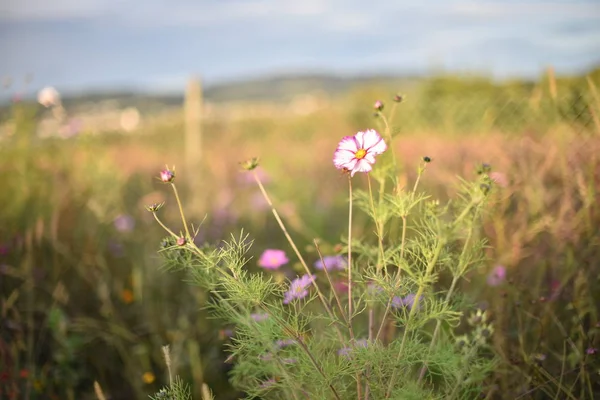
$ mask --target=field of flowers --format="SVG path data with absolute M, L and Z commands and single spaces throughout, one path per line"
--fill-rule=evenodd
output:
M 15 124 L 14 135 L 0 140 L 0 399 L 101 399 L 186 398 L 209 398 L 208 387 L 217 399 L 252 398 L 386 398 L 591 399 L 600 394 L 600 124 L 599 70 L 587 76 L 501 84 L 449 77 L 432 79 L 407 96 L 396 95 L 397 88 L 363 88 L 308 114 L 282 117 L 276 115 L 207 121 L 203 127 L 201 162 L 198 170 L 185 170 L 183 122 L 150 126 L 134 136 L 112 133 L 41 139 L 34 135 L 43 106 L 16 102 L 5 117 Z M 199 182 L 193 193 L 185 183 Z M 354 207 L 349 225 L 349 199 Z

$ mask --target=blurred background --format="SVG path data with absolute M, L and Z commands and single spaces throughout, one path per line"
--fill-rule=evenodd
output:
M 261 177 L 293 234 L 313 259 L 312 238 L 321 238 L 323 249 L 331 254 L 345 232 L 346 184 L 332 164 L 332 154 L 340 138 L 368 128 L 384 129 L 383 119 L 374 117 L 373 103 L 382 101 L 397 141 L 393 144 L 401 162 L 401 180 L 411 185 L 422 156 L 432 157 L 422 187 L 443 200 L 454 195 L 459 176 L 470 178 L 481 163 L 490 163 L 498 188 L 483 228 L 490 241 L 489 264 L 474 273 L 464 289 L 468 297 L 494 312 L 496 330 L 495 349 L 503 363 L 485 390 L 492 398 L 545 398 L 557 390 L 539 368 L 573 386 L 597 385 L 598 360 L 600 244 L 600 4 L 596 1 L 378 1 L 307 0 L 302 2 L 268 0 L 222 1 L 10 0 L 0 3 L 0 381 L 0 399 L 93 399 L 93 381 L 98 381 L 110 399 L 143 399 L 168 382 L 160 346 L 170 344 L 176 372 L 192 384 L 195 399 L 206 381 L 220 400 L 239 396 L 227 383 L 226 345 L 236 330 L 206 316 L 206 294 L 182 282 L 184 275 L 162 271 L 157 251 L 164 233 L 143 206 L 166 200 L 161 216 L 175 231 L 181 229 L 172 193 L 156 179 L 160 169 L 174 164 L 189 219 L 201 226 L 197 243 L 216 243 L 243 227 L 255 240 L 250 267 L 266 247 L 289 250 L 253 181 L 239 171 L 239 162 L 256 155 L 261 158 Z M 356 218 L 357 235 L 371 232 L 364 216 Z M 294 260 L 282 270 L 294 272 Z

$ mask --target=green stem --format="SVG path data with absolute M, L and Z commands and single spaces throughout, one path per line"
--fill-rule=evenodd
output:
M 343 310 L 340 299 L 338 295 L 333 286 L 333 283 L 330 276 L 325 264 L 323 257 L 316 239 L 313 240 L 316 250 L 323 266 L 323 269 L 327 278 L 333 293 L 339 311 L 346 324 L 349 331 L 350 338 L 354 340 L 354 335 L 352 327 L 349 323 L 347 318 Z
M 296 340 L 298 344 L 306 354 L 309 358 L 314 367 L 316 368 L 319 373 L 327 382 L 328 386 L 336 399 L 341 400 L 336 390 L 333 386 L 329 381 L 329 379 L 320 365 L 300 335 L 295 332 L 286 322 L 273 314 L 270 311 L 263 303 L 257 304 L 268 314 L 275 320 L 279 323 L 283 330 Z
M 171 235 L 176 238 L 180 237 L 173 232 L 167 227 L 162 223 L 154 211 L 153 214 L 153 215 L 155 219 L 163 229 L 164 229 Z
M 371 181 L 369 173 L 367 176 L 370 202 L 373 214 L 373 216 L 377 231 L 378 241 L 379 251 L 380 249 L 379 259 L 377 265 L 377 270 L 380 271 L 383 267 L 384 260 L 385 258 L 383 244 L 383 231 L 381 223 L 382 222 L 378 220 L 378 216 L 374 204 Z
M 425 285 L 421 284 L 415 296 L 408 318 L 398 354 L 396 358 L 396 363 L 399 363 L 401 357 L 403 352 L 411 321 L 418 307 L 418 303 L 425 289 Z M 426 269 L 423 281 L 427 282 L 437 262 L 445 241 L 440 238 L 439 240 L 433 256 Z M 394 369 L 386 394 L 386 398 L 389 398 L 392 389 L 395 383 L 397 373 L 397 369 Z
M 186 234 L 186 238 L 190 241 L 192 237 L 189 232 L 188 227 L 183 210 L 182 204 L 175 184 L 171 182 L 171 185 L 173 189 L 175 195 L 179 210 Z
M 456 286 L 459 280 L 462 276 L 467 268 L 468 264 L 465 260 L 466 254 L 472 235 L 473 231 L 472 226 L 469 231 L 468 235 L 464 243 L 460 258 L 461 264 L 457 273 L 453 278 L 451 285 L 447 293 L 445 298 L 445 302 L 448 303 L 452 297 Z M 427 367 L 427 359 L 433 350 L 438 335 L 440 330 L 442 321 L 438 319 L 432 336 L 430 345 L 428 350 L 428 354 L 423 366 L 420 371 L 418 382 L 420 384 L 425 374 Z
M 263 196 L 271 208 L 271 210 L 279 226 L 299 260 L 305 271 L 310 277 L 312 274 L 308 266 L 301 254 L 295 243 L 289 234 L 285 226 L 266 191 L 254 169 L 253 171 L 253 175 L 260 189 Z M 316 289 L 318 296 L 326 311 L 332 320 L 336 320 L 330 307 L 317 284 L 315 279 L 311 279 L 312 284 Z M 338 325 L 333 325 L 341 341 L 343 341 L 343 336 L 339 330 Z
M 348 249 L 347 253 L 348 263 L 348 323 L 351 327 L 352 323 L 352 270 L 352 211 L 353 203 L 352 184 L 351 177 L 352 176 L 348 175 L 349 191 L 349 203 L 348 226 Z

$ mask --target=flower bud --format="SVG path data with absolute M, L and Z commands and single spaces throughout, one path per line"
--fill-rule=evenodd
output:
M 398 94 L 396 94 L 393 99 L 393 101 L 399 103 L 403 101 L 404 99 L 404 97 L 402 95 Z
M 169 183 L 173 182 L 175 177 L 175 171 L 168 168 L 160 172 L 160 180 L 165 183 Z
M 243 169 L 249 171 L 253 170 L 259 166 L 259 161 L 258 157 L 254 157 L 250 159 L 242 162 L 240 163 Z
M 150 212 L 155 212 L 162 208 L 165 203 L 163 202 L 161 203 L 154 203 L 150 205 L 145 206 L 146 210 Z
M 382 111 L 384 107 L 384 105 L 382 101 L 378 100 L 374 103 L 373 108 L 378 111 Z

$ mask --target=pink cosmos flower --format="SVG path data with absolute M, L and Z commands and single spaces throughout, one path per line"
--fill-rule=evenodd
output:
M 506 269 L 505 267 L 501 265 L 496 265 L 489 274 L 487 278 L 487 282 L 489 286 L 497 286 L 503 283 L 506 277 Z
M 289 260 L 283 250 L 271 249 L 266 249 L 262 254 L 258 261 L 258 265 L 266 269 L 277 269 L 283 265 L 289 262 Z
M 336 168 L 350 171 L 352 177 L 357 172 L 368 172 L 372 170 L 372 166 L 375 162 L 375 156 L 381 154 L 387 149 L 387 145 L 379 134 L 375 130 L 371 129 L 363 132 L 361 131 L 355 135 L 342 138 L 335 152 L 333 161 Z

